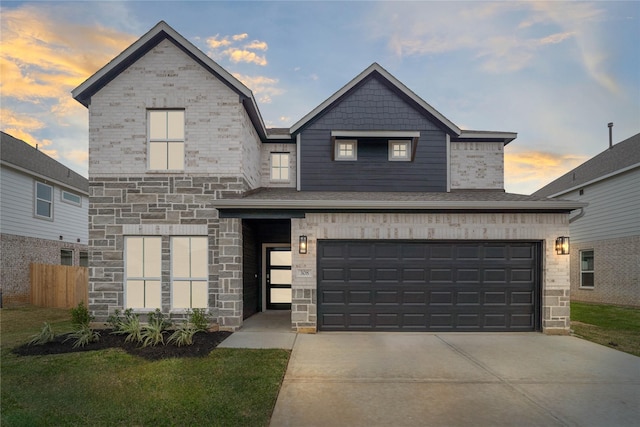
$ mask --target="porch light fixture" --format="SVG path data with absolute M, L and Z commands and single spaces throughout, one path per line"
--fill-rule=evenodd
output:
M 307 237 L 306 235 L 302 235 L 300 236 L 299 237 L 299 254 L 306 254 L 307 252 Z
M 559 255 L 566 255 L 570 253 L 569 250 L 569 237 L 563 236 L 556 238 L 555 245 L 556 253 Z

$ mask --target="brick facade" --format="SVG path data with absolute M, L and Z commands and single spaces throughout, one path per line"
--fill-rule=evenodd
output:
M 451 189 L 491 189 L 504 190 L 504 143 L 492 143 L 450 142 L 450 163 Z

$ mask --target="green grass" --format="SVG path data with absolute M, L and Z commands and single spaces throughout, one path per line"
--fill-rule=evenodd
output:
M 575 334 L 587 340 L 638 356 L 640 356 L 640 309 L 635 308 L 607 305 L 571 302 L 571 311 L 572 328 Z
M 267 426 L 288 361 L 289 351 L 282 350 L 215 349 L 207 358 L 166 359 L 159 361 L 148 361 L 128 354 L 118 349 L 57 355 L 20 357 L 11 353 L 10 349 L 27 341 L 29 336 L 38 332 L 44 321 L 49 321 L 57 335 L 71 330 L 69 310 L 26 308 L 0 310 L 0 326 L 2 334 L 1 387 L 1 426 L 78 425 L 106 426 L 115 425 L 154 425 Z

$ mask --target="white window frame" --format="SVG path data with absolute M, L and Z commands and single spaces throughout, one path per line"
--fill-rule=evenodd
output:
M 54 211 L 53 213 L 54 206 L 53 202 L 54 198 L 54 187 L 50 185 L 40 181 L 35 181 L 34 188 L 34 217 L 38 218 L 52 221 L 54 217 Z M 50 188 L 50 199 L 40 198 L 38 194 L 38 187 L 39 185 Z M 43 202 L 49 204 L 49 216 L 41 215 L 38 212 L 38 202 Z
M 79 195 L 65 190 L 61 190 L 61 200 L 62 202 L 81 207 L 82 205 L 82 196 Z M 78 201 L 72 200 L 66 197 L 71 196 L 72 196 L 72 198 L 78 197 Z
M 580 288 L 587 289 L 595 289 L 595 251 L 592 249 L 585 249 L 579 251 L 580 276 Z M 584 264 L 583 259 L 583 254 L 589 253 L 590 251 L 593 262 L 593 269 L 587 270 Z M 592 281 L 593 285 L 589 286 L 583 284 L 583 274 L 592 274 Z
M 290 158 L 290 153 L 286 152 L 271 152 L 270 155 L 270 180 L 277 182 L 289 182 L 291 177 Z M 282 178 L 283 172 L 286 169 L 286 178 Z M 277 158 L 280 160 L 276 162 L 273 161 Z M 283 158 L 287 158 L 285 162 L 283 162 Z
M 335 139 L 335 149 L 334 156 L 335 160 L 340 161 L 357 161 L 357 148 L 358 144 L 356 139 Z M 351 154 L 344 153 L 345 150 L 341 150 L 341 146 L 351 146 Z
M 209 265 L 209 248 L 207 236 L 171 236 L 171 303 L 172 311 L 176 311 L 187 310 L 195 308 L 200 308 L 209 309 L 208 297 L 209 279 L 208 275 Z M 175 264 L 176 260 L 174 247 L 175 239 L 189 239 L 189 248 L 188 252 L 189 262 L 189 275 L 185 276 L 179 276 L 175 275 Z M 206 248 L 205 265 L 206 275 L 200 276 L 193 275 L 192 268 L 192 263 L 193 255 L 191 251 L 192 243 L 193 239 L 204 239 Z M 175 282 L 189 282 L 189 306 L 180 307 L 176 305 L 175 290 Z M 203 304 L 194 305 L 193 296 L 193 287 L 194 283 L 205 284 L 207 291 L 206 299 Z
M 147 131 L 148 136 L 147 159 L 147 168 L 151 171 L 174 171 L 179 172 L 184 171 L 185 143 L 185 109 L 152 109 L 147 111 Z M 182 131 L 179 138 L 169 137 L 171 133 L 169 115 L 171 113 L 182 113 Z M 163 136 L 152 136 L 152 116 L 163 114 L 164 112 L 166 128 Z M 152 152 L 155 145 L 161 152 L 164 148 L 164 160 L 164 167 L 152 167 Z M 180 155 L 171 155 L 170 148 L 177 149 Z M 175 161 L 179 163 L 170 168 L 170 161 Z
M 147 282 L 159 282 L 159 294 L 155 297 L 162 303 L 162 280 L 161 276 L 162 254 L 162 238 L 158 236 L 125 236 L 124 249 L 125 270 L 124 277 L 124 302 L 125 308 L 130 308 L 136 311 L 152 311 L 158 308 L 163 308 L 152 304 L 147 305 L 147 300 L 146 296 L 147 292 Z M 143 239 L 143 248 L 141 256 L 142 258 L 143 274 L 138 276 L 129 274 L 129 267 L 127 262 L 129 249 L 129 243 L 135 239 Z M 146 253 L 144 246 L 146 241 L 152 239 L 158 239 L 160 246 L 160 252 L 156 255 L 160 258 L 157 261 L 160 265 L 159 275 L 155 276 L 148 274 L 143 270 L 147 270 L 144 258 Z M 129 300 L 128 296 L 129 290 L 129 281 L 142 281 L 144 288 L 144 306 L 133 306 Z
M 388 140 L 388 161 L 411 161 L 412 142 L 408 140 Z M 399 146 L 405 146 L 405 151 L 404 155 L 400 155 L 398 151 L 394 149 Z

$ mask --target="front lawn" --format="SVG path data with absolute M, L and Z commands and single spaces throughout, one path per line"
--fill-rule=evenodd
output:
M 638 356 L 640 356 L 640 309 L 635 308 L 606 305 L 571 302 L 571 327 L 575 334 L 587 340 Z
M 26 308 L 0 310 L 1 348 L 1 426 L 74 425 L 179 425 L 262 426 L 268 425 L 282 379 L 288 362 L 289 352 L 284 350 L 215 349 L 206 357 L 177 358 L 149 361 L 117 349 L 42 356 L 16 356 L 11 349 L 28 341 L 28 337 L 38 332 L 44 321 L 49 321 L 57 334 L 71 331 L 69 310 Z

